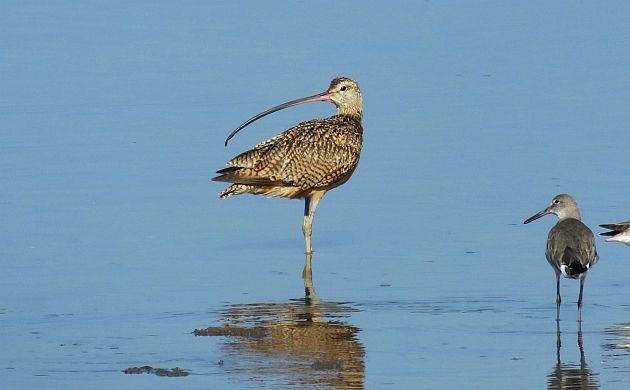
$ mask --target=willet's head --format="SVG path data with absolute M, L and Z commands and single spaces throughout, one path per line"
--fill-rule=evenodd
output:
M 575 200 L 569 194 L 561 194 L 554 197 L 549 206 L 535 214 L 523 222 L 525 224 L 529 223 L 547 214 L 554 214 L 558 216 L 559 220 L 570 218 L 581 220 L 581 218 L 578 206 Z

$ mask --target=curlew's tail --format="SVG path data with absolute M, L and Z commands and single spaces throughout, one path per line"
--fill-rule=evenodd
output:
M 304 191 L 301 187 L 297 186 L 264 176 L 256 176 L 250 170 L 239 167 L 229 167 L 216 172 L 221 174 L 211 179 L 214 181 L 234 183 L 219 194 L 219 199 L 225 199 L 233 195 L 237 195 L 247 193 L 262 195 L 293 198 L 304 197 Z
M 225 189 L 219 194 L 219 198 L 221 199 L 225 199 L 233 195 L 237 195 L 242 194 L 248 192 L 250 186 L 239 184 L 234 184 L 229 187 Z

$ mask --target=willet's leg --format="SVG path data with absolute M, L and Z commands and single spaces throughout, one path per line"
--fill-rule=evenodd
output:
M 561 347 L 561 340 L 560 323 L 558 319 L 557 321 L 557 329 L 556 327 L 557 335 L 556 344 L 557 360 L 557 364 L 560 364 L 561 360 L 560 357 L 561 357 L 560 353 Z
M 312 236 L 312 224 L 314 215 L 318 204 L 321 199 L 325 193 L 325 191 L 317 191 L 312 193 L 309 197 L 305 198 L 304 220 L 302 228 L 306 243 L 306 254 L 312 254 L 311 234 Z
M 579 320 L 581 323 L 582 319 L 582 301 L 583 293 L 584 281 L 585 277 L 581 275 L 580 280 L 580 289 L 579 296 L 577 304 L 578 306 Z
M 578 345 L 580 353 L 581 359 L 581 367 L 584 368 L 586 364 L 585 359 L 585 355 L 583 347 L 583 346 L 582 323 L 580 321 L 578 324 Z
M 560 318 L 560 306 L 561 302 L 560 287 L 560 275 L 557 271 L 556 274 L 556 279 L 557 294 L 556 298 L 557 310 L 557 316 L 556 318 L 558 322 Z

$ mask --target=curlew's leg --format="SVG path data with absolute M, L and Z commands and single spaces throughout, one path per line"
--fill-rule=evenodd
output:
M 305 291 L 305 300 L 309 300 L 315 297 L 315 292 L 312 280 L 312 271 L 311 262 L 312 254 L 306 254 L 306 260 L 305 265 L 302 276 L 303 276 Z
M 305 198 L 304 219 L 302 229 L 306 244 L 306 254 L 308 255 L 312 254 L 311 236 L 312 230 L 312 216 L 311 211 L 312 207 L 311 202 L 311 197 Z
M 582 317 L 582 300 L 583 294 L 584 280 L 585 278 L 584 277 L 580 277 L 580 289 L 578 301 L 577 305 L 578 305 L 579 320 L 581 323 Z
M 325 193 L 325 191 L 318 191 L 312 193 L 309 197 L 305 198 L 304 220 L 302 228 L 306 243 L 306 254 L 311 254 L 312 252 L 311 235 L 312 237 L 312 224 L 315 212 L 318 204 L 321 199 Z

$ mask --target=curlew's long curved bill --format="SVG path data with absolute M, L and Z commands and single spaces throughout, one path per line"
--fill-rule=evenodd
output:
M 238 132 L 250 124 L 259 119 L 270 114 L 280 110 L 298 105 L 312 102 L 323 101 L 331 101 L 331 97 L 330 92 L 327 91 L 311 96 L 290 101 L 274 107 L 267 110 L 254 116 L 246 121 L 231 132 L 225 141 L 225 147 L 228 144 L 229 140 L 235 136 Z
M 525 224 L 527 224 L 542 217 L 543 216 L 551 213 L 551 211 L 550 207 L 548 207 L 544 209 L 535 214 L 523 222 Z

